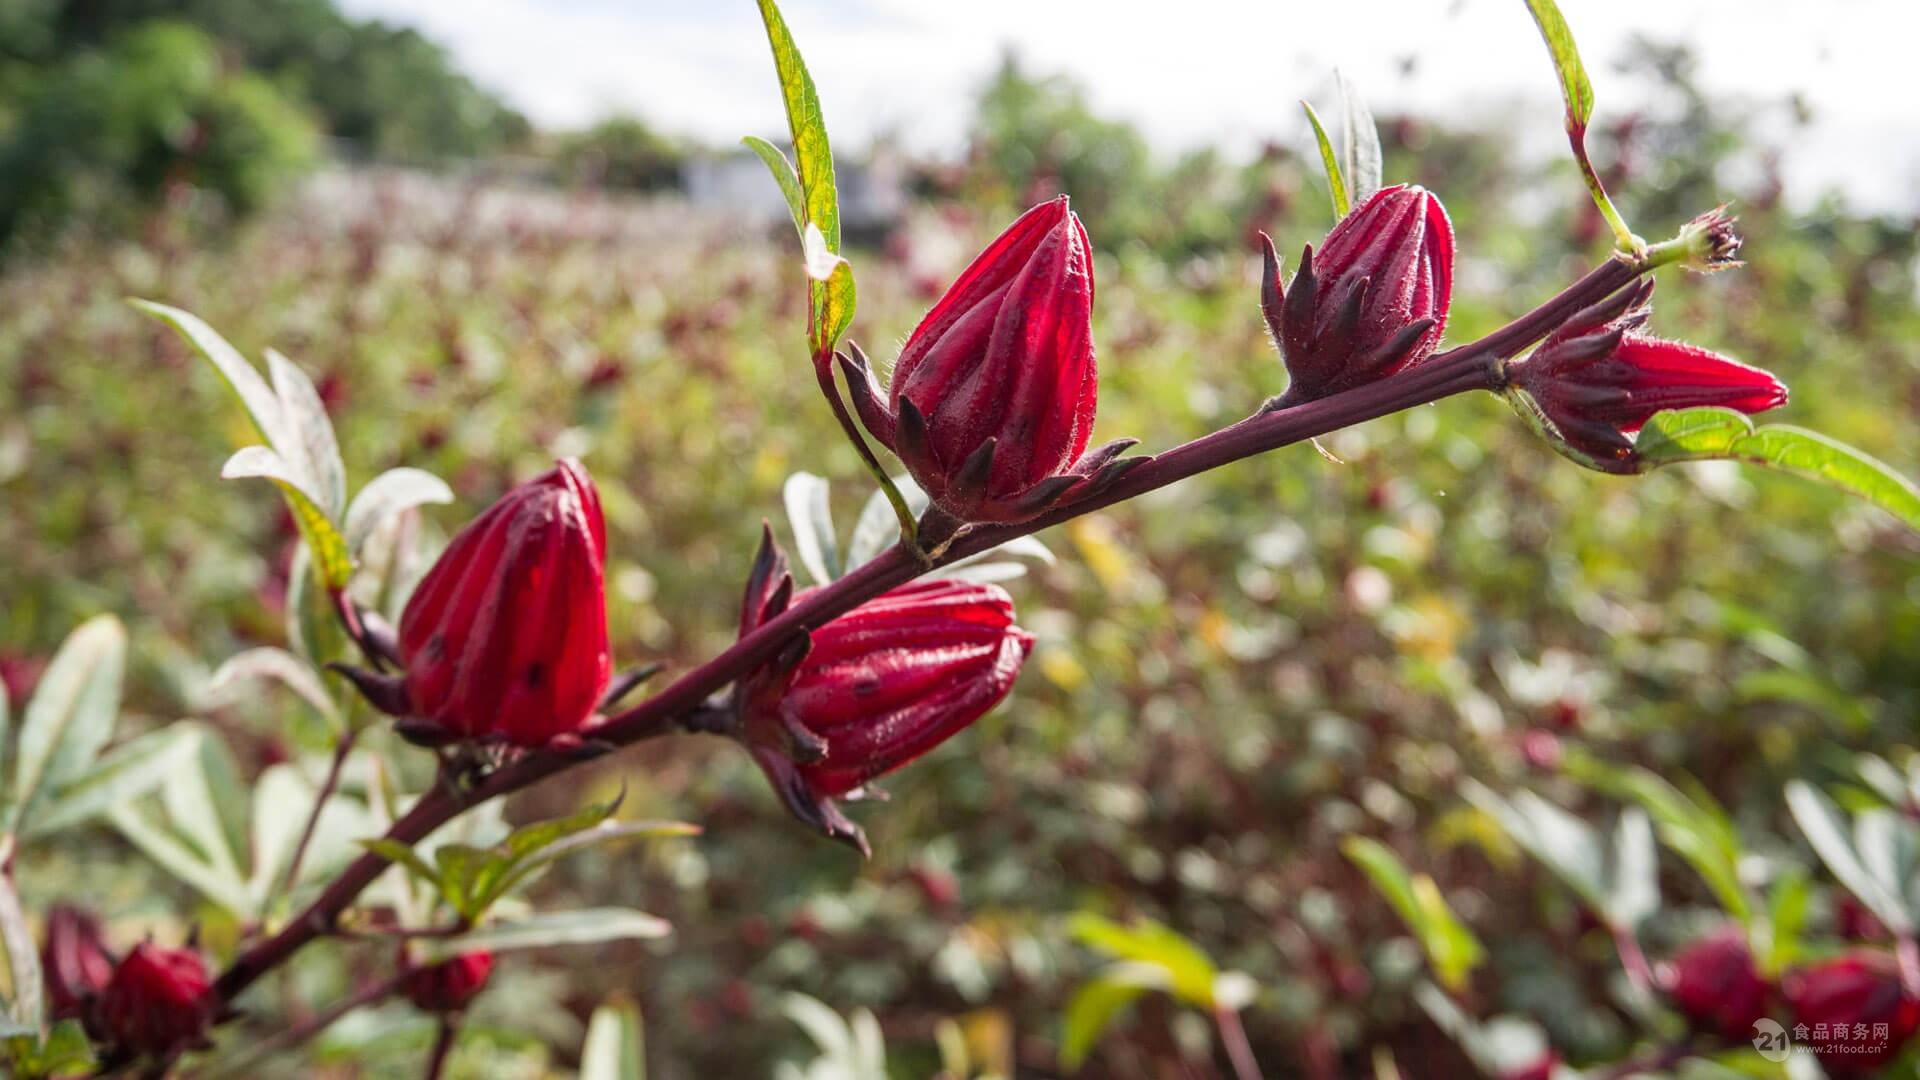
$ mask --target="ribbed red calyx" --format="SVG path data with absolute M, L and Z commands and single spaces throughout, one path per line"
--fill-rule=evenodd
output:
M 740 684 L 735 701 L 741 735 L 792 812 L 818 830 L 866 850 L 859 830 L 831 802 L 916 759 L 972 724 L 1006 696 L 1032 647 L 1033 637 L 1016 625 L 1012 599 L 1000 586 L 945 579 L 923 579 L 898 587 L 811 631 L 809 646 L 793 649 Z M 784 560 L 768 537 L 749 583 L 742 618 L 743 635 L 811 592 L 793 593 Z
M 92 914 L 66 905 L 56 905 L 48 912 L 46 938 L 41 954 L 41 963 L 50 1015 L 55 1019 L 83 1019 L 90 1004 L 112 977 L 114 962 L 106 948 L 100 922 Z
M 149 942 L 138 945 L 119 962 L 95 1003 L 93 1015 L 99 1035 L 111 1045 L 136 1054 L 162 1056 L 204 1042 L 215 1012 L 207 971 L 199 955 L 191 950 L 162 948 Z
M 1097 383 L 1090 317 L 1095 292 L 1091 249 L 1085 229 L 1063 196 L 1029 210 L 978 256 L 923 319 L 902 350 L 884 396 L 864 362 L 848 365 L 856 408 L 869 431 L 898 455 L 935 504 L 960 521 L 1013 522 L 1036 516 L 1078 480 L 1068 474 L 1085 451 L 1095 419 Z
M 494 954 L 483 949 L 463 953 L 442 962 L 418 967 L 407 973 L 400 989 L 410 1002 L 423 1011 L 441 1013 L 462 1011 L 487 986 L 494 964 Z
M 1834 1076 L 1867 1075 L 1898 1055 L 1920 1026 L 1920 999 L 1906 992 L 1894 959 L 1884 953 L 1856 952 L 1787 973 L 1780 984 L 1796 1026 L 1801 1024 L 1827 1032 L 1827 1040 L 1812 1039 L 1807 1044 L 1823 1067 Z
M 1672 959 L 1667 990 L 1676 1008 L 1695 1029 L 1716 1035 L 1729 1042 L 1742 1043 L 1753 1037 L 1753 1023 L 1767 1016 L 1772 987 L 1759 972 L 1742 927 L 1730 925 L 1694 941 Z
M 1768 372 L 1688 344 L 1659 339 L 1641 332 L 1651 315 L 1652 279 L 1645 279 L 1580 312 L 1547 337 L 1528 358 L 1507 365 L 1510 385 L 1526 393 L 1551 436 L 1558 439 L 1579 460 L 1605 472 L 1634 473 L 1641 469 L 1632 438 L 1657 411 L 1714 405 L 1753 415 L 1785 404 L 1788 388 Z
M 398 638 L 413 724 L 449 741 L 489 740 L 531 748 L 586 727 L 611 677 L 604 585 L 605 529 L 598 494 L 585 470 L 570 458 L 536 479 L 513 489 L 463 529 L 418 586 L 403 614 Z
M 1292 406 L 1360 386 L 1423 361 L 1435 351 L 1444 331 L 1451 297 L 1454 239 L 1450 221 L 1437 196 L 1418 186 L 1398 185 L 1377 191 L 1335 225 L 1318 250 L 1307 245 L 1292 280 L 1282 289 L 1279 260 L 1270 240 L 1263 235 L 1262 313 L 1281 350 L 1291 381 L 1278 405 Z

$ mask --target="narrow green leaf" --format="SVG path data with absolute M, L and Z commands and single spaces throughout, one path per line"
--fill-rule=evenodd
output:
M 644 1080 L 644 1041 L 639 1010 L 631 1004 L 601 1005 L 592 1014 L 581 1053 L 579 1080 Z
M 1578 818 L 1526 790 L 1507 799 L 1475 781 L 1468 781 L 1461 789 L 1469 802 L 1493 819 L 1513 841 L 1550 870 L 1596 912 L 1607 912 L 1606 861 L 1598 833 Z
M 208 690 L 216 702 L 233 700 L 238 684 L 257 681 L 276 681 L 284 685 L 324 717 L 337 729 L 342 721 L 338 708 L 316 671 L 291 653 L 275 647 L 259 647 L 238 653 L 220 665 L 209 679 Z
M 485 887 L 479 898 L 484 908 L 508 893 L 536 872 L 565 855 L 593 845 L 631 839 L 695 836 L 701 832 L 700 827 L 688 823 L 661 821 L 632 821 L 628 822 L 607 822 L 571 835 L 543 847 L 506 867 L 498 876 L 485 875 L 476 883 Z
M 163 784 L 159 792 L 173 834 L 196 850 L 197 854 L 223 877 L 242 879 L 238 854 L 247 842 L 248 796 L 232 754 L 224 740 L 210 734 L 196 741 L 197 755 Z
M 1528 7 L 1549 50 L 1560 84 L 1566 111 L 1566 124 L 1569 131 L 1584 131 L 1590 119 L 1594 105 L 1593 91 L 1569 28 L 1554 0 L 1526 0 Z
M 361 840 L 361 846 L 406 869 L 421 881 L 436 888 L 441 884 L 438 872 L 411 847 L 398 841 L 383 837 Z
M 126 633 L 120 622 L 111 616 L 98 616 L 77 627 L 61 644 L 24 709 L 11 792 L 4 831 L 19 831 L 37 801 L 87 769 L 111 737 L 119 709 L 126 650 Z
M 314 586 L 320 584 L 318 572 L 314 570 L 311 549 L 304 539 L 296 548 L 288 569 L 285 626 L 285 631 L 294 653 L 318 671 L 326 662 L 342 657 L 348 641 L 323 590 Z
M 1168 990 L 1182 1001 L 1194 1007 L 1210 1010 L 1214 1004 L 1213 996 L 1218 970 L 1213 962 L 1199 946 L 1171 929 L 1153 921 L 1144 920 L 1125 926 L 1089 913 L 1079 913 L 1070 920 L 1069 929 L 1072 935 L 1087 945 L 1117 959 L 1156 966 L 1168 973 Z
M 1343 175 L 1337 153 L 1320 119 L 1310 103 L 1302 101 L 1302 106 L 1312 127 L 1327 176 L 1328 184 L 1336 220 L 1343 218 L 1347 215 L 1351 207 L 1348 184 Z
M 1785 425 L 1754 426 L 1750 419 L 1735 411 L 1716 407 L 1658 412 L 1648 422 L 1636 441 L 1636 456 L 1651 467 L 1681 461 L 1711 459 L 1731 459 L 1793 473 L 1844 490 L 1888 511 L 1910 528 L 1920 531 L 1920 487 L 1867 453 L 1813 431 Z
M 1342 840 L 1341 852 L 1362 870 L 1420 942 L 1441 984 L 1456 991 L 1463 989 L 1472 970 L 1484 959 L 1484 947 L 1451 910 L 1437 884 L 1428 875 L 1410 873 L 1391 849 L 1370 838 L 1355 835 Z
M 805 208 L 804 221 L 819 226 L 830 252 L 840 252 L 841 234 L 833 158 L 815 85 L 787 26 L 774 0 L 757 0 L 771 48 L 789 124 L 797 177 Z
M 1660 905 L 1657 877 L 1658 870 L 1655 840 L 1650 816 L 1643 810 L 1634 806 L 1622 813 L 1615 829 L 1612 870 L 1608 886 L 1608 910 L 1617 925 L 1632 930 L 1657 911 Z
M 818 585 L 830 585 L 841 573 L 836 534 L 831 512 L 829 485 L 825 478 L 803 471 L 790 475 L 783 486 L 783 499 L 795 541 L 795 557 Z
M 486 849 L 458 843 L 447 843 L 434 850 L 434 859 L 443 898 L 456 913 L 469 920 L 474 920 L 484 913 L 485 907 L 476 894 L 476 880 L 495 857 Z
M 38 951 L 10 873 L 0 874 L 0 947 L 5 951 L 12 991 L 11 997 L 5 1002 L 4 1016 L 10 1028 L 32 1032 L 37 1040 L 44 1021 L 43 981 Z
M 437 940 L 426 946 L 430 960 L 443 959 L 469 950 L 482 949 L 496 952 L 563 945 L 587 945 L 622 940 L 660 938 L 672 932 L 670 924 L 655 916 L 629 908 L 591 908 L 567 911 L 538 913 L 520 921 L 492 925 L 452 938 Z
M 350 552 L 357 556 L 377 528 L 394 516 L 421 505 L 452 503 L 453 492 L 443 480 L 420 468 L 399 467 L 381 473 L 359 490 L 345 512 L 343 535 Z
M 1762 945 L 1759 951 L 1763 973 L 1770 975 L 1776 974 L 1795 962 L 1801 955 L 1804 932 L 1811 906 L 1812 888 L 1809 876 L 1797 867 L 1790 866 L 1776 879 L 1769 893 Z
M 1567 774 L 1617 798 L 1631 799 L 1647 812 L 1656 824 L 1659 840 L 1688 862 L 1710 887 L 1723 908 L 1745 924 L 1752 919 L 1754 907 L 1737 869 L 1743 854 L 1737 831 L 1724 810 L 1705 792 L 1691 798 L 1659 775 L 1643 768 L 1620 769 L 1585 754 L 1569 755 L 1564 764 Z
M 1149 987 L 1138 981 L 1103 975 L 1087 982 L 1078 988 L 1069 1000 L 1064 1013 L 1060 1055 L 1061 1069 L 1070 1073 L 1080 1070 L 1101 1036 Z
M 137 737 L 107 753 L 84 772 L 54 789 L 29 823 L 24 835 L 31 839 L 86 822 L 107 809 L 146 796 L 187 766 L 198 752 L 202 732 L 193 725 L 178 724 Z
M 150 821 L 148 815 L 125 803 L 111 806 L 105 813 L 107 821 L 130 843 L 168 873 L 236 916 L 247 918 L 255 913 L 244 882 L 235 874 L 215 867 L 184 843 Z
M 1888 889 L 1863 863 L 1848 836 L 1840 810 L 1823 794 L 1805 782 L 1797 780 L 1787 784 L 1786 799 L 1789 810 L 1811 845 L 1833 876 L 1895 933 L 1913 933 L 1914 921 L 1900 893 Z
M 270 480 L 280 488 L 302 536 L 314 558 L 322 582 L 330 591 L 344 588 L 351 577 L 352 559 L 346 542 L 308 483 L 281 454 L 267 447 L 255 445 L 242 448 L 231 456 L 222 468 L 222 479 L 262 478 Z
M 1335 73 L 1343 110 L 1342 159 L 1344 176 L 1349 186 L 1351 205 L 1361 205 L 1382 186 L 1383 156 L 1376 123 L 1365 102 L 1344 75 Z
M 807 213 L 804 194 L 801 188 L 800 181 L 792 163 L 780 149 L 770 142 L 760 137 L 749 135 L 742 138 L 742 143 L 759 157 L 768 168 L 787 203 L 797 235 L 804 239 Z
M 136 299 L 129 302 L 136 308 L 169 324 L 212 365 L 244 407 L 257 431 L 272 447 L 289 445 L 290 437 L 279 397 L 254 366 L 233 346 L 209 325 L 189 312 L 162 304 Z
M 339 521 L 345 509 L 345 471 L 332 425 L 323 402 L 309 377 L 276 349 L 268 348 L 265 352 L 270 378 L 281 407 L 281 416 L 288 429 L 289 445 L 276 448 L 292 462 L 330 521 Z

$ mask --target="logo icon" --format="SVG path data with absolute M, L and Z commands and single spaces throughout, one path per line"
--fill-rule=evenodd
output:
M 1777 1063 L 1785 1061 L 1791 1052 L 1791 1041 L 1787 1032 L 1780 1024 L 1770 1018 L 1763 1018 L 1754 1022 L 1753 1026 L 1755 1034 L 1752 1043 L 1759 1055 L 1768 1062 Z

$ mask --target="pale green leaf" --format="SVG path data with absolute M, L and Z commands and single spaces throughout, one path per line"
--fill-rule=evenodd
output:
M 1844 820 L 1839 809 L 1823 794 L 1804 781 L 1794 780 L 1786 786 L 1786 800 L 1790 812 L 1816 853 L 1834 877 L 1895 933 L 1913 933 L 1914 921 L 1900 893 L 1890 889 L 1864 864 L 1848 838 Z
M 235 915 L 245 918 L 255 914 L 245 883 L 236 873 L 214 867 L 188 846 L 148 820 L 147 816 L 128 804 L 117 804 L 106 811 L 106 818 L 125 839 L 168 873 Z
M 1615 829 L 1612 872 L 1608 885 L 1608 911 L 1619 926 L 1631 930 L 1657 911 L 1660 905 L 1657 877 L 1658 868 L 1653 828 L 1648 814 L 1636 806 L 1622 812 Z
M 194 849 L 201 859 L 223 876 L 242 879 L 237 852 L 245 845 L 248 797 L 232 755 L 222 738 L 210 735 L 196 742 L 197 753 L 190 763 L 170 777 L 158 790 L 173 833 Z
M 1619 769 L 1587 754 L 1572 754 L 1565 760 L 1566 773 L 1614 797 L 1632 799 L 1654 819 L 1660 841 L 1684 858 L 1707 883 L 1724 909 L 1745 924 L 1752 919 L 1753 905 L 1737 869 L 1743 852 L 1736 829 L 1724 810 L 1704 792 L 1691 798 L 1659 775 L 1643 768 Z
M 770 142 L 760 137 L 749 135 L 742 138 L 743 144 L 760 158 L 770 171 L 788 206 L 796 232 L 804 240 L 807 217 L 806 205 L 799 178 L 792 163 L 780 149 Z
M 165 305 L 137 299 L 129 302 L 136 308 L 169 324 L 211 364 L 245 408 L 257 432 L 273 447 L 288 445 L 291 439 L 278 395 L 252 364 L 213 328 L 189 312 Z
M 1351 205 L 1361 205 L 1382 186 L 1382 150 L 1375 121 L 1365 102 L 1343 74 L 1335 73 L 1343 109 L 1342 162 L 1344 177 L 1349 187 Z
M 344 588 L 351 577 L 352 559 L 345 540 L 303 477 L 281 454 L 267 447 L 255 445 L 243 448 L 233 454 L 222 468 L 222 479 L 261 478 L 270 480 L 281 490 L 303 538 L 314 557 L 321 581 L 330 591 Z
M 149 794 L 195 760 L 203 734 L 195 725 L 177 724 L 135 738 L 101 756 L 90 768 L 56 788 L 27 826 L 24 836 L 36 837 L 88 821 L 112 806 L 122 804 Z
M 288 429 L 290 444 L 276 447 L 295 467 L 319 506 L 331 521 L 338 522 L 345 509 L 345 472 L 334 431 L 323 402 L 308 376 L 277 350 L 268 347 L 265 353 L 270 379 L 281 407 L 281 416 Z
M 225 702 L 233 699 L 238 684 L 254 681 L 277 681 L 291 690 L 337 728 L 341 721 L 338 708 L 316 671 L 291 653 L 275 647 L 259 647 L 244 651 L 228 659 L 211 676 L 208 687 L 216 702 Z
M 343 529 L 344 538 L 350 552 L 357 556 L 378 527 L 394 516 L 421 505 L 452 503 L 454 494 L 443 480 L 424 470 L 410 467 L 399 467 L 383 472 L 360 489 L 346 510 Z
M 411 847 L 398 841 L 382 837 L 360 841 L 362 846 L 393 863 L 406 869 L 421 881 L 437 888 L 440 884 L 439 872 Z
M 1566 125 L 1569 131 L 1584 131 L 1590 119 L 1594 106 L 1593 90 L 1566 22 L 1554 0 L 1525 0 L 1549 51 L 1560 83 L 1566 110 Z
M 1436 883 L 1428 875 L 1410 873 L 1391 849 L 1368 837 L 1350 836 L 1342 841 L 1341 851 L 1362 870 L 1419 941 L 1441 983 L 1457 991 L 1465 986 L 1466 978 L 1484 958 L 1484 949 L 1469 929 L 1452 913 Z
M 1688 460 L 1727 459 L 1774 468 L 1828 484 L 1866 500 L 1894 515 L 1911 529 L 1920 530 L 1920 487 L 1868 454 L 1819 433 L 1786 425 L 1755 427 L 1749 418 L 1730 409 L 1699 408 L 1656 413 L 1647 423 L 1635 442 L 1636 457 L 1650 467 Z
M 4 831 L 19 831 L 35 803 L 86 770 L 110 739 L 119 709 L 126 650 L 126 633 L 121 623 L 111 616 L 98 616 L 78 626 L 61 644 L 24 710 Z
M 623 1004 L 599 1006 L 592 1014 L 581 1053 L 579 1080 L 645 1080 L 644 1045 L 640 1014 L 635 1006 Z
M 1338 155 L 1320 119 L 1310 103 L 1302 101 L 1302 106 L 1312 127 L 1326 174 L 1336 220 L 1345 217 L 1351 209 L 1348 184 L 1342 172 Z
M 671 932 L 670 924 L 655 916 L 629 908 L 591 908 L 567 911 L 538 913 L 519 921 L 491 925 L 456 937 L 436 940 L 426 947 L 430 960 L 445 959 L 463 952 L 480 949 L 496 952 L 566 945 L 588 945 L 623 940 L 660 938 Z
M 828 585 L 840 575 L 841 570 L 835 529 L 831 514 L 828 482 L 822 477 L 806 472 L 797 472 L 788 477 L 783 488 L 783 498 L 795 542 L 795 556 L 817 585 Z
M 11 1029 L 30 1032 L 37 1038 L 44 1022 L 43 981 L 38 951 L 10 873 L 0 873 L 0 947 L 5 951 L 12 992 L 4 1004 L 4 1018 Z

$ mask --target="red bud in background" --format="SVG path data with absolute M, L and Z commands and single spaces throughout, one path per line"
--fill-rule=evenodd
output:
M 1510 386 L 1524 391 L 1543 430 L 1568 456 L 1603 472 L 1630 474 L 1641 469 L 1631 437 L 1659 410 L 1705 406 L 1725 407 L 1752 415 L 1786 403 L 1788 388 L 1769 373 L 1691 345 L 1657 339 L 1640 332 L 1651 314 L 1652 279 L 1645 279 L 1574 315 L 1525 359 L 1508 364 Z
M 1307 245 L 1292 281 L 1282 290 L 1279 260 L 1269 239 L 1263 235 L 1262 309 L 1271 334 L 1281 350 L 1292 382 L 1275 407 L 1295 405 L 1362 385 L 1424 361 L 1438 347 L 1450 305 L 1454 242 L 1450 221 L 1438 198 L 1419 186 L 1397 185 L 1377 191 L 1334 226 L 1318 251 Z
M 1795 1023 L 1826 1029 L 1830 1037 L 1824 1042 L 1814 1038 L 1807 1043 L 1823 1067 L 1835 1075 L 1865 1075 L 1896 1056 L 1920 1026 L 1920 1001 L 1906 992 L 1894 959 L 1882 953 L 1858 952 L 1788 973 L 1781 983 Z
M 608 684 L 611 672 L 604 590 L 605 529 L 597 493 L 584 468 L 569 458 L 541 477 L 515 488 L 463 529 L 421 582 L 404 611 L 399 638 L 411 732 L 443 741 L 498 740 L 520 746 L 537 746 L 586 726 Z
M 1752 1037 L 1755 1022 L 1767 1016 L 1767 1004 L 1772 988 L 1758 972 L 1743 927 L 1730 926 L 1694 941 L 1673 958 L 1668 974 L 1667 990 L 1675 1007 L 1696 1030 L 1714 1034 L 1730 1043 L 1743 1043 Z
M 130 1052 L 159 1057 L 202 1043 L 213 1021 L 214 1004 L 204 963 L 194 951 L 162 948 L 149 942 L 138 945 L 119 962 L 95 1004 L 94 1015 L 100 1034 L 109 1044 Z
M 494 955 L 488 951 L 478 950 L 464 953 L 442 962 L 416 968 L 407 974 L 401 989 L 410 1002 L 421 1010 L 435 1013 L 456 1012 L 464 1009 L 487 985 L 494 965 Z
M 1090 316 L 1094 295 L 1092 255 L 1085 229 L 1063 196 L 1029 210 L 974 260 L 924 318 L 902 349 L 884 400 L 864 357 L 844 359 L 860 418 L 874 437 L 894 451 L 938 507 L 961 521 L 1015 522 L 1037 516 L 1082 478 L 1070 473 L 1085 451 L 1094 422 L 1097 388 Z
M 50 1015 L 54 1019 L 85 1019 L 91 1001 L 107 984 L 113 973 L 114 963 L 105 946 L 100 923 L 92 914 L 73 907 L 58 904 L 48 912 L 45 944 L 40 957 Z
M 999 586 L 933 578 L 909 583 L 864 604 L 812 631 L 806 651 L 797 649 L 741 683 L 735 699 L 743 737 L 792 812 L 827 835 L 866 850 L 864 836 L 831 802 L 928 752 L 981 717 L 1007 695 L 1032 646 L 1032 636 L 1015 626 L 1012 599 Z M 783 611 L 792 588 L 780 554 L 764 542 L 743 610 L 743 632 Z

